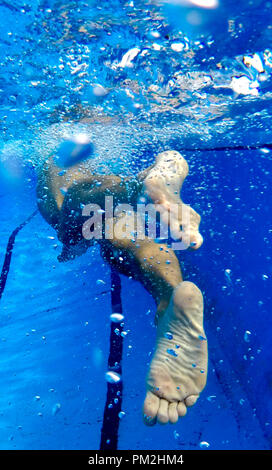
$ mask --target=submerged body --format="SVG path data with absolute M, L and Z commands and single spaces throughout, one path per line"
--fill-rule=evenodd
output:
M 100 245 L 102 257 L 120 272 L 141 282 L 154 298 L 157 306 L 156 322 L 157 326 L 156 348 L 147 377 L 146 385 L 147 391 L 143 409 L 145 423 L 151 425 L 157 423 L 177 422 L 178 418 L 185 415 L 188 407 L 194 404 L 205 386 L 207 373 L 207 343 L 203 327 L 203 300 L 201 292 L 195 284 L 183 280 L 179 262 L 175 253 L 169 246 L 163 243 L 159 244 L 145 235 L 140 239 L 116 236 L 118 224 L 124 220 L 124 213 L 120 212 L 109 221 L 114 229 L 111 237 L 97 240 Z M 54 227 L 63 246 L 59 261 L 65 261 L 85 252 L 92 242 L 83 237 L 82 228 L 86 218 L 82 214 L 82 208 L 90 204 L 95 204 L 105 211 L 105 196 L 111 196 L 115 204 L 129 204 L 132 209 L 125 219 L 126 225 L 134 226 L 138 197 L 148 197 L 160 210 L 160 215 L 165 224 L 169 223 L 168 215 L 172 205 L 178 208 L 171 223 L 174 233 L 194 249 L 198 249 L 202 243 L 202 238 L 199 232 L 200 217 L 191 207 L 184 204 L 179 197 L 182 185 L 188 173 L 188 164 L 178 152 L 168 151 L 158 155 L 153 166 L 138 174 L 135 179 L 118 177 L 113 175 L 95 175 L 90 171 L 86 162 L 75 165 L 64 171 L 56 166 L 52 158 L 47 161 L 39 176 L 37 189 L 38 205 L 41 213 L 47 222 Z

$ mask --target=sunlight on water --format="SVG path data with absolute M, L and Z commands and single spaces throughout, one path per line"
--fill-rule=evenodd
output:
M 258 2 L 247 9 L 246 2 L 237 10 L 233 1 L 229 7 L 226 2 L 214 0 L 147 1 L 106 3 L 85 2 L 70 2 L 71 9 L 58 2 L 33 2 L 30 8 L 17 2 L 13 8 L 7 2 L 0 7 L 7 20 L 8 28 L 2 35 L 2 41 L 6 54 L 1 56 L 1 66 L 6 72 L 2 76 L 0 116 L 4 142 L 16 139 L 24 133 L 25 138 L 20 150 L 23 159 L 37 164 L 47 156 L 48 152 L 56 149 L 72 122 L 74 127 L 80 120 L 89 130 L 83 129 L 97 146 L 96 157 L 104 162 L 115 159 L 131 161 L 134 152 L 143 152 L 147 146 L 164 146 L 179 132 L 183 147 L 192 147 L 192 135 L 196 146 L 209 146 L 216 140 L 227 144 L 234 141 L 238 144 L 244 144 L 245 127 L 249 141 L 265 142 L 269 118 L 268 111 L 270 103 L 272 62 L 269 42 L 271 31 L 265 23 L 262 40 L 249 35 L 246 42 L 244 38 L 248 15 L 258 15 Z M 202 15 L 200 23 L 186 32 L 184 25 L 178 23 L 184 11 Z M 214 11 L 222 24 L 222 32 L 214 19 Z M 1 156 L 7 150 L 3 142 Z M 81 129 L 76 128 L 75 134 L 83 133 Z

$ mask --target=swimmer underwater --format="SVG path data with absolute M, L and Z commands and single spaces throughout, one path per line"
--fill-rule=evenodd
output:
M 187 408 L 194 405 L 206 384 L 208 355 L 206 338 L 203 326 L 203 297 L 198 287 L 192 282 L 184 281 L 178 259 L 173 249 L 165 243 L 158 243 L 153 239 L 145 235 L 136 240 L 131 237 L 117 236 L 120 225 L 124 224 L 134 227 L 138 198 L 146 198 L 159 208 L 161 219 L 169 225 L 168 215 L 172 205 L 178 208 L 171 220 L 171 227 L 178 238 L 190 249 L 196 250 L 202 245 L 203 239 L 199 232 L 200 217 L 190 206 L 183 203 L 180 196 L 183 183 L 188 174 L 188 163 L 177 151 L 168 150 L 156 156 L 155 164 L 139 173 L 136 178 L 127 178 L 110 175 L 93 174 L 86 161 L 74 164 L 64 170 L 57 164 L 57 160 L 51 157 L 46 161 L 39 174 L 37 186 L 37 197 L 39 210 L 46 221 L 55 229 L 63 247 L 59 261 L 65 261 L 85 252 L 94 241 L 83 236 L 83 227 L 87 217 L 82 215 L 82 208 L 91 204 L 105 211 L 105 197 L 111 197 L 115 204 L 128 204 L 134 209 L 126 214 L 121 211 L 108 220 L 113 229 L 111 237 L 98 237 L 102 258 L 122 274 L 129 276 L 140 282 L 153 297 L 157 307 L 156 316 L 157 335 L 155 351 L 146 380 L 146 395 L 143 407 L 143 418 L 146 425 L 175 423 L 186 414 Z M 102 228 L 105 234 L 105 223 Z

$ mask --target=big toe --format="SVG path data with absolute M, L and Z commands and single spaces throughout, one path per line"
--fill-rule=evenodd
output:
M 155 395 L 151 392 L 147 392 L 147 394 L 144 402 L 143 411 L 143 415 L 145 424 L 151 426 L 155 424 L 157 419 L 157 416 L 160 404 L 160 400 L 158 396 Z

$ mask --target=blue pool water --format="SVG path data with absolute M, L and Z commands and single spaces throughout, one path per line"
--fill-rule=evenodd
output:
M 204 245 L 196 252 L 183 252 L 179 255 L 185 279 L 195 282 L 203 291 L 205 303 L 205 328 L 209 343 L 209 368 L 207 385 L 198 401 L 177 424 L 149 428 L 142 423 L 141 410 L 145 392 L 145 378 L 154 348 L 156 330 L 154 326 L 155 303 L 141 285 L 133 280 L 121 275 L 121 295 L 124 320 L 122 363 L 122 402 L 118 433 L 118 449 L 271 449 L 272 429 L 271 307 L 272 277 L 271 167 L 272 163 L 271 101 L 272 51 L 271 3 L 267 1 L 210 1 L 213 7 L 209 9 L 197 5 L 205 2 L 159 1 L 24 1 L 1 1 L 0 50 L 0 189 L 1 213 L 0 262 L 4 263 L 11 234 L 36 210 L 36 171 L 67 135 L 86 133 L 94 144 L 92 163 L 98 172 L 131 175 L 151 164 L 159 151 L 175 148 L 185 156 L 190 166 L 190 174 L 183 186 L 183 199 L 202 215 L 201 232 L 204 237 Z M 67 263 L 58 263 L 61 245 L 52 229 L 37 212 L 16 234 L 7 278 L 0 301 L 1 321 L 0 346 L 1 387 L 0 404 L 0 449 L 99 449 L 107 392 L 106 372 L 110 346 L 111 268 L 102 260 L 97 246 L 90 248 L 86 254 Z

